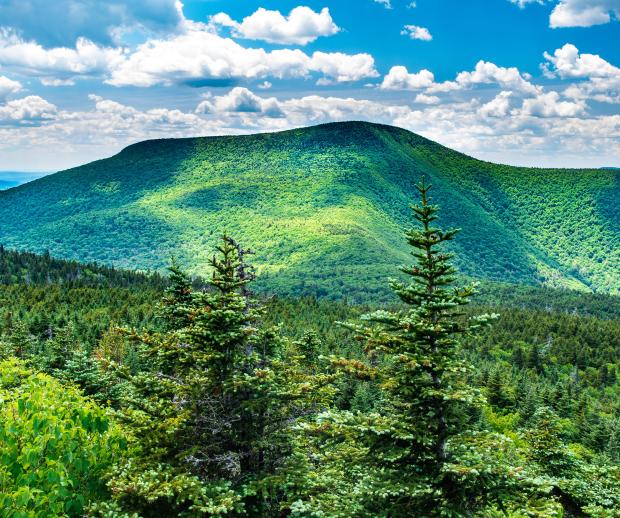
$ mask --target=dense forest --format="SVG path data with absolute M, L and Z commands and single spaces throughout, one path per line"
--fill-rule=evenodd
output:
M 620 285 L 620 183 L 618 170 L 521 168 L 484 162 L 458 153 L 401 128 L 359 122 L 345 122 L 268 134 L 145 141 L 128 147 L 115 156 L 54 174 L 0 193 L 0 240 L 6 247 L 42 252 L 48 249 L 53 256 L 87 262 L 96 261 L 122 268 L 159 270 L 162 274 L 173 255 L 191 274 L 207 275 L 210 252 L 224 230 L 257 252 L 253 259 L 257 272 L 255 290 L 296 297 L 307 295 L 340 299 L 343 294 L 358 303 L 390 302 L 392 296 L 384 279 L 398 274 L 397 266 L 408 260 L 408 251 L 400 233 L 409 218 L 408 204 L 416 195 L 415 184 L 423 174 L 433 182 L 435 199 L 441 206 L 444 225 L 462 228 L 461 239 L 447 245 L 456 255 L 454 261 L 460 272 L 477 279 L 616 294 Z
M 390 303 L 370 300 L 364 305 L 313 297 L 285 298 L 254 293 L 253 253 L 225 234 L 209 255 L 210 274 L 203 279 L 191 276 L 174 260 L 166 277 L 0 249 L 0 510 L 6 517 L 55 516 L 145 517 L 179 516 L 416 517 L 620 516 L 620 301 L 612 296 L 492 283 L 460 285 L 449 243 L 466 238 L 437 224 L 438 208 L 428 198 L 429 186 L 418 184 L 420 201 L 413 209 L 413 224 L 404 237 L 413 255 L 396 280 L 384 279 L 394 294 Z

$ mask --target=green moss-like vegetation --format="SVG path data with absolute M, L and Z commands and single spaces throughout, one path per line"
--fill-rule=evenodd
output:
M 414 184 L 424 175 L 433 185 L 434 201 L 442 206 L 442 225 L 462 227 L 461 239 L 454 246 L 459 270 L 468 276 L 499 281 L 616 294 L 620 292 L 620 171 L 599 169 L 583 170 L 518 168 L 478 161 L 399 128 L 355 122 L 324 125 L 274 134 L 150 141 L 130 146 L 116 156 L 52 175 L 0 194 L 0 242 L 11 247 L 39 251 L 48 249 L 56 256 L 87 261 L 99 261 L 121 267 L 162 270 L 173 255 L 194 274 L 208 272 L 208 251 L 224 230 L 259 252 L 255 258 L 261 288 L 287 295 L 315 295 L 364 301 L 386 299 L 385 278 L 393 275 L 396 266 L 409 260 L 401 231 L 408 218 L 408 205 L 415 195 Z

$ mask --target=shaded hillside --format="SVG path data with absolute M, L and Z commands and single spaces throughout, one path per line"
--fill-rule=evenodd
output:
M 311 294 L 365 299 L 384 292 L 384 279 L 394 274 L 394 266 L 409 260 L 401 230 L 410 220 L 409 202 L 415 198 L 414 185 L 423 174 L 432 181 L 435 202 L 442 206 L 442 224 L 463 228 L 457 244 L 462 272 L 479 278 L 614 293 L 620 292 L 620 172 L 612 170 L 575 170 L 518 168 L 477 161 L 400 128 L 355 122 L 330 124 L 273 134 L 148 141 L 131 146 L 113 157 L 52 175 L 0 194 L 0 242 L 11 247 L 40 251 L 48 249 L 56 256 L 109 263 L 119 267 L 162 269 L 174 255 L 195 273 L 206 274 L 209 251 L 216 237 L 225 230 L 255 251 L 260 286 L 286 294 Z

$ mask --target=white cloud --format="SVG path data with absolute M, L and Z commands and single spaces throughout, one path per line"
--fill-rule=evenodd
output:
M 200 103 L 196 109 L 196 113 L 249 113 L 262 114 L 268 117 L 275 118 L 283 117 L 283 113 L 281 109 L 281 105 L 275 97 L 267 98 L 259 97 L 247 88 L 239 87 L 235 87 L 228 94 L 221 96 L 214 96 L 208 95 L 205 100 Z
M 508 0 L 512 3 L 518 5 L 518 7 L 522 9 L 526 7 L 527 5 L 536 3 L 537 4 L 544 4 L 546 0 Z
M 308 70 L 322 73 L 324 77 L 319 80 L 319 84 L 330 84 L 335 82 L 339 83 L 356 81 L 364 78 L 375 77 L 379 75 L 374 66 L 374 60 L 370 54 L 363 53 L 352 55 L 336 52 L 328 53 L 317 51 L 313 53 L 308 65 Z
M 585 110 L 585 103 L 582 101 L 560 101 L 560 97 L 559 93 L 555 91 L 545 93 L 541 93 L 537 97 L 525 99 L 521 108 L 520 114 L 541 117 L 575 117 L 584 114 Z
M 132 53 L 128 49 L 103 47 L 83 38 L 78 38 L 74 48 L 62 47 L 47 49 L 35 42 L 24 41 L 12 31 L 0 30 L 0 65 L 20 74 L 36 77 L 46 85 L 72 84 L 78 78 L 104 77 L 107 83 L 117 86 L 137 86 L 146 87 L 156 85 L 186 84 L 199 86 L 231 84 L 237 81 L 272 78 L 307 78 L 314 74 L 319 76 L 321 83 L 342 83 L 378 76 L 372 55 L 363 53 L 353 55 L 337 52 L 315 52 L 310 55 L 298 49 L 279 49 L 268 51 L 262 48 L 246 48 L 230 38 L 221 37 L 204 24 L 186 22 L 182 31 L 165 39 L 151 39 L 140 45 Z
M 4 99 L 9 95 L 17 92 L 22 89 L 22 85 L 17 81 L 12 80 L 5 76 L 0 76 L 0 100 Z
M 400 65 L 392 67 L 381 83 L 381 88 L 385 90 L 417 90 L 426 89 L 426 93 L 449 92 L 471 88 L 480 84 L 496 84 L 507 90 L 516 91 L 528 95 L 535 95 L 542 91 L 542 88 L 533 84 L 528 80 L 529 76 L 520 72 L 516 67 L 505 68 L 486 61 L 479 61 L 472 72 L 459 72 L 454 81 L 445 81 L 441 83 L 435 83 L 435 77 L 431 71 L 424 69 L 416 73 L 409 73 L 406 67 Z
M 9 101 L 0 106 L 0 124 L 23 124 L 47 119 L 51 119 L 57 114 L 57 107 L 38 96 L 28 96 L 23 98 Z
M 204 81 L 213 84 L 233 80 L 272 77 L 280 78 L 289 77 L 304 77 L 308 72 L 308 62 L 310 58 L 300 50 L 285 49 L 268 52 L 260 48 L 245 48 L 229 38 L 224 38 L 210 32 L 197 28 L 168 39 L 154 39 L 142 44 L 119 66 L 113 72 L 109 83 L 118 86 L 132 85 L 145 87 L 160 84 L 188 83 Z
M 13 28 L 26 40 L 35 40 L 46 47 L 64 47 L 72 45 L 79 38 L 85 38 L 103 45 L 110 45 L 116 41 L 120 28 L 133 28 L 139 27 L 149 31 L 168 32 L 175 30 L 182 21 L 181 4 L 175 0 L 2 0 L 0 4 L 0 26 Z
M 526 100 L 521 107 L 509 109 L 505 102 L 518 102 L 506 90 L 485 105 L 475 98 L 466 102 L 458 101 L 415 108 L 401 102 L 312 95 L 283 100 L 259 96 L 244 88 L 234 88 L 224 95 L 207 97 L 195 111 L 189 112 L 159 108 L 140 110 L 115 101 L 91 95 L 95 107 L 82 111 L 64 111 L 39 98 L 0 105 L 0 154 L 3 164 L 20 163 L 22 168 L 32 164 L 44 164 L 47 169 L 59 165 L 71 165 L 116 152 L 119 148 L 136 141 L 153 138 L 242 133 L 279 130 L 331 121 L 366 120 L 401 126 L 453 148 L 481 158 L 536 165 L 551 165 L 592 166 L 616 163 L 620 160 L 620 115 L 589 116 L 582 103 L 563 100 L 557 93 L 547 94 Z
M 475 69 L 471 72 L 465 71 L 458 74 L 456 78 L 456 84 L 460 87 L 466 88 L 479 84 L 498 84 L 503 88 L 509 90 L 513 90 L 528 94 L 535 94 L 541 91 L 541 88 L 533 84 L 515 67 L 500 67 L 491 62 L 487 62 L 480 60 L 476 65 Z M 449 83 L 448 87 L 453 87 Z
M 594 54 L 580 53 L 576 46 L 567 43 L 562 48 L 556 49 L 552 55 L 546 52 L 544 54 L 545 58 L 553 65 L 553 71 L 547 66 L 546 70 L 551 73 L 555 73 L 562 78 L 572 78 L 595 77 L 603 78 L 608 77 L 620 77 L 620 68 L 614 66 L 599 56 Z
M 76 77 L 92 77 L 104 75 L 111 69 L 120 64 L 124 58 L 122 49 L 103 48 L 83 38 L 78 39 L 74 48 L 61 47 L 50 49 L 46 49 L 37 43 L 24 41 L 13 33 L 4 30 L 0 35 L 0 65 L 22 74 L 39 78 L 45 84 L 51 85 L 58 84 L 70 84 Z
M 214 26 L 221 26 L 231 28 L 233 36 L 240 38 L 265 41 L 280 44 L 294 44 L 305 45 L 322 36 L 329 36 L 337 33 L 341 30 L 333 21 L 328 8 L 324 8 L 319 12 L 314 12 L 311 8 L 304 6 L 298 6 L 290 11 L 288 16 L 281 15 L 280 11 L 261 8 L 249 16 L 245 17 L 240 23 L 231 19 L 227 13 L 218 13 L 210 18 L 210 24 Z
M 405 115 L 411 110 L 406 106 L 399 106 L 362 99 L 333 97 L 326 97 L 315 95 L 305 96 L 305 97 L 286 100 L 281 103 L 282 108 L 291 125 L 299 126 L 334 121 L 361 120 L 390 123 L 397 117 Z
M 374 0 L 374 2 L 382 5 L 387 9 L 392 9 L 391 0 Z
M 611 21 L 612 12 L 616 18 L 620 17 L 620 0 L 560 0 L 550 15 L 550 27 L 554 28 L 573 27 L 589 27 L 594 25 L 605 24 Z
M 269 51 L 259 48 L 246 48 L 229 38 L 221 37 L 199 24 L 191 24 L 184 33 L 167 39 L 153 39 L 141 45 L 113 70 L 109 83 L 118 86 L 150 86 L 158 84 L 224 84 L 244 79 L 285 78 L 302 78 L 314 73 L 322 74 L 322 82 L 348 82 L 378 75 L 374 66 L 374 59 L 368 54 L 350 54 L 315 52 L 309 55 L 298 49 L 280 49 Z
M 436 96 L 431 96 L 424 94 L 417 94 L 414 101 L 416 103 L 431 105 L 438 104 L 440 103 L 440 98 Z
M 434 84 L 434 74 L 425 68 L 416 73 L 409 73 L 406 67 L 402 66 L 393 66 L 384 78 L 379 88 L 389 90 L 415 90 L 428 88 Z
M 541 65 L 546 75 L 550 77 L 558 76 L 563 79 L 588 79 L 585 81 L 569 85 L 564 92 L 565 96 L 574 100 L 592 100 L 604 103 L 620 103 L 620 69 L 606 61 L 598 55 L 582 53 L 572 44 L 566 44 L 561 48 L 555 50 L 553 54 L 544 53 L 547 63 Z
M 480 107 L 478 111 L 483 117 L 505 117 L 509 113 L 510 107 L 510 100 L 513 93 L 509 91 L 502 91 L 492 100 Z
M 496 84 L 507 90 L 516 91 L 528 95 L 535 95 L 542 91 L 541 87 L 534 85 L 528 80 L 529 76 L 522 74 L 516 67 L 504 68 L 489 62 L 479 61 L 473 71 L 465 71 L 458 73 L 454 81 L 447 81 L 439 83 L 434 83 L 434 76 L 431 71 L 424 69 L 416 73 L 409 73 L 405 66 L 394 66 L 384 78 L 380 88 L 391 90 L 409 90 L 426 89 L 426 93 L 449 92 L 471 88 L 480 84 Z
M 420 26 L 412 25 L 405 25 L 402 31 L 401 30 L 401 35 L 408 35 L 412 40 L 432 41 L 432 35 L 428 29 Z

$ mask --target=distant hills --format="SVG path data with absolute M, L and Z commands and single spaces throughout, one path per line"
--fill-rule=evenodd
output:
M 41 177 L 47 173 L 14 172 L 12 171 L 0 171 L 0 190 L 3 190 L 14 187 Z
M 620 171 L 611 169 L 584 170 L 521 168 L 481 162 L 400 128 L 359 122 L 329 124 L 272 134 L 146 141 L 129 147 L 114 157 L 64 171 L 0 193 L 0 242 L 10 247 L 39 251 L 49 249 L 53 255 L 85 261 L 99 261 L 122 267 L 163 269 L 174 255 L 194 272 L 205 275 L 211 246 L 224 230 L 257 252 L 254 258 L 261 287 L 284 294 L 311 294 L 360 300 L 385 294 L 385 278 L 396 275 L 396 266 L 410 260 L 401 230 L 411 223 L 409 204 L 416 199 L 414 184 L 424 175 L 434 184 L 434 201 L 442 206 L 441 225 L 463 228 L 453 248 L 458 254 L 458 266 L 465 275 L 498 281 L 619 294 L 620 285 Z

